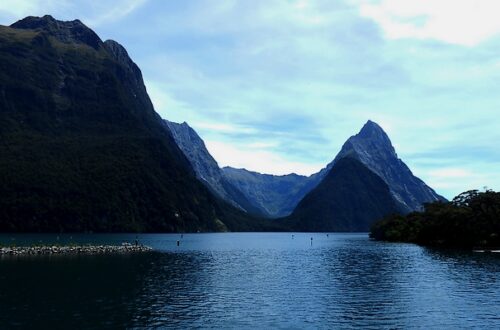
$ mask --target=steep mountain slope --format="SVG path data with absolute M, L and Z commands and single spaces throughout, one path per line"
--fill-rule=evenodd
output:
M 279 176 L 275 175 L 263 174 L 242 169 L 237 169 L 230 167 L 225 167 L 222 169 L 225 177 L 229 182 L 243 192 L 249 201 L 250 201 L 267 215 L 274 218 L 289 215 L 305 194 L 311 190 L 315 182 L 311 181 L 308 177 L 295 174 L 291 174 Z
M 165 120 L 165 124 L 171 132 L 177 144 L 187 157 L 194 169 L 199 179 L 203 182 L 216 194 L 233 205 L 255 215 L 269 217 L 276 217 L 285 216 L 291 213 L 293 209 L 300 200 L 311 188 L 307 177 L 294 174 L 282 176 L 267 175 L 229 167 L 220 168 L 215 160 L 210 154 L 200 136 L 186 123 L 179 124 Z
M 253 229 L 252 222 L 242 213 L 213 196 L 196 178 L 191 166 L 154 110 L 145 88 L 140 70 L 128 56 L 124 48 L 114 41 L 102 42 L 96 34 L 79 21 L 64 22 L 46 16 L 25 18 L 9 27 L 0 26 L 0 231 L 205 231 L 261 229 L 259 224 Z
M 263 216 L 265 214 L 251 203 L 247 199 L 244 194 L 231 184 L 223 175 L 222 171 L 215 160 L 210 154 L 206 147 L 204 142 L 196 132 L 185 122 L 180 124 L 165 120 L 164 122 L 170 131 L 180 149 L 181 149 L 190 162 L 198 178 L 204 183 L 217 195 L 234 206 L 250 213 Z
M 428 186 L 421 180 L 413 175 L 411 171 L 403 161 L 399 159 L 389 138 L 380 126 L 369 120 L 358 134 L 348 139 L 335 159 L 327 168 L 331 166 L 341 159 L 347 157 L 351 157 L 359 160 L 371 170 L 378 175 L 387 183 L 394 198 L 402 205 L 402 209 L 406 212 L 420 210 L 423 204 L 440 200 L 445 201 L 445 199 Z
M 190 160 L 199 177 L 208 183 L 211 188 L 220 196 L 252 213 L 275 218 L 289 215 L 303 197 L 318 185 L 326 176 L 338 160 L 347 157 L 351 157 L 357 159 L 383 179 L 389 186 L 391 192 L 400 205 L 403 212 L 408 212 L 420 209 L 423 203 L 444 200 L 422 181 L 413 175 L 409 169 L 397 156 L 389 138 L 382 128 L 372 121 L 368 121 L 358 134 L 348 139 L 335 159 L 321 171 L 308 177 L 294 174 L 279 176 L 263 174 L 246 170 L 227 167 L 223 168 L 221 172 L 215 161 L 207 151 L 201 138 L 186 124 L 179 125 L 172 129 L 178 144 Z
M 353 158 L 345 157 L 337 161 L 318 186 L 311 191 L 303 198 L 289 217 L 283 220 L 290 228 L 296 231 L 349 231 L 353 232 L 369 230 L 371 224 L 377 220 L 389 214 L 400 212 L 399 206 L 392 196 L 388 186 L 382 179 L 359 161 Z

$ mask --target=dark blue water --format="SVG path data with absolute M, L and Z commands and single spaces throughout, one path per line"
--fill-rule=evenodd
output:
M 500 255 L 426 249 L 415 245 L 371 242 L 365 234 L 306 234 L 273 233 L 235 234 L 185 234 L 181 240 L 180 235 L 139 235 L 139 241 L 156 249 L 153 253 L 130 255 L 80 256 L 6 257 L 0 259 L 0 328 L 133 328 L 156 327 L 191 328 L 434 328 L 500 328 Z M 34 243 L 63 242 L 117 244 L 135 239 L 135 235 L 85 235 L 71 236 L 39 235 L 0 235 L 0 243 L 22 245 Z

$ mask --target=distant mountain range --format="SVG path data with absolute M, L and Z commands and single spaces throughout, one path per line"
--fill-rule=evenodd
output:
M 64 22 L 46 16 L 26 18 L 9 26 L 0 27 L 0 231 L 62 232 L 119 231 L 247 231 L 268 230 L 339 231 L 366 231 L 373 221 L 390 213 L 405 213 L 420 209 L 423 203 L 444 199 L 411 173 L 407 166 L 398 158 L 388 137 L 378 125 L 369 120 L 358 134 L 348 139 L 335 159 L 319 172 L 308 177 L 294 174 L 275 176 L 227 167 L 221 169 L 206 148 L 202 139 L 186 123 L 178 124 L 164 120 L 156 113 L 146 91 L 140 70 L 120 44 L 111 40 L 103 41 L 79 20 Z
M 382 211 L 404 213 L 420 210 L 423 204 L 446 199 L 437 194 L 421 180 L 415 177 L 403 161 L 399 159 L 389 138 L 380 126 L 369 120 L 357 135 L 352 136 L 346 141 L 338 155 L 321 171 L 308 177 L 294 174 L 279 176 L 265 174 L 227 167 L 220 169 L 205 147 L 202 140 L 187 123 L 179 124 L 169 123 L 176 141 L 193 165 L 196 172 L 216 193 L 219 187 L 211 182 L 223 182 L 232 186 L 231 193 L 219 194 L 225 199 L 237 205 L 235 196 L 244 195 L 246 204 L 251 203 L 253 210 L 258 209 L 258 214 L 273 218 L 288 217 L 287 224 L 295 229 L 306 230 L 310 224 L 309 230 L 361 230 L 368 230 L 368 223 L 387 214 Z M 346 220 L 353 220 L 353 224 L 344 226 L 332 224 L 326 225 L 328 219 L 344 212 Z M 376 206 L 375 199 L 368 203 L 369 196 L 391 201 L 378 207 L 368 207 L 368 205 Z M 353 175 L 357 173 L 366 179 L 371 185 L 356 184 Z M 378 195 L 386 186 L 390 199 L 381 196 L 370 196 L 371 188 Z M 318 217 L 324 219 L 324 228 L 311 222 Z M 350 197 L 338 201 L 340 190 L 346 191 Z M 335 170 L 337 163 L 345 159 L 351 159 Z M 342 175 L 349 176 L 353 184 L 349 185 Z M 366 203 L 360 203 L 356 196 L 364 196 Z M 354 173 L 345 169 L 350 166 L 357 169 Z M 312 219 L 299 224 L 298 218 Z M 369 180 L 374 174 L 381 181 Z M 353 205 L 357 205 L 358 210 L 348 211 Z M 239 205 L 243 209 L 251 213 L 256 212 Z M 332 193 L 329 197 L 323 193 Z M 323 201 L 317 206 L 317 200 Z M 337 179 L 329 178 L 330 174 Z M 329 206 L 335 207 L 328 211 Z M 363 215 L 353 212 L 360 211 Z M 382 186 L 376 185 L 382 181 Z M 364 224 L 359 227 L 355 224 Z
M 259 216 L 267 216 L 268 214 L 250 202 L 244 194 L 229 181 L 219 167 L 215 159 L 211 156 L 206 147 L 203 140 L 199 136 L 186 122 L 180 124 L 164 120 L 166 126 L 172 134 L 179 147 L 184 153 L 189 160 L 196 173 L 197 178 L 201 181 L 214 193 L 237 208 Z

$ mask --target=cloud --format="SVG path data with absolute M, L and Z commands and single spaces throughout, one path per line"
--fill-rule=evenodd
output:
M 245 168 L 248 170 L 263 173 L 269 173 L 277 175 L 283 175 L 293 173 L 305 175 L 309 175 L 318 172 L 325 164 L 314 164 L 302 162 L 293 162 L 275 153 L 260 150 L 256 151 L 253 145 L 241 145 L 235 146 L 232 142 L 231 144 L 218 141 L 205 140 L 205 143 L 209 151 L 221 167 L 228 166 L 239 168 Z
M 256 133 L 256 130 L 254 128 L 246 127 L 241 126 L 232 124 L 217 122 L 202 122 L 196 121 L 189 124 L 199 130 L 206 130 L 214 132 L 222 133 L 243 134 L 249 134 Z
M 487 174 L 475 171 L 472 169 L 466 168 L 447 167 L 443 168 L 440 168 L 428 171 L 427 176 L 428 180 L 427 183 L 436 189 L 440 190 L 450 199 L 464 191 L 475 189 L 481 189 L 489 184 L 491 181 Z
M 152 102 L 155 109 L 160 115 L 162 118 L 181 122 L 187 120 L 187 118 L 178 118 L 174 115 L 185 113 L 189 108 L 189 104 L 181 101 L 170 95 L 169 89 L 164 86 L 160 83 L 152 81 L 145 81 L 146 88 L 149 96 Z
M 440 178 L 452 179 L 465 178 L 469 177 L 473 175 L 469 170 L 460 168 L 442 168 L 434 170 L 433 170 L 429 172 L 429 175 L 433 177 Z
M 375 20 L 382 28 L 386 36 L 391 39 L 409 38 L 424 39 L 432 39 L 454 44 L 469 46 L 474 46 L 500 33 L 500 21 L 497 14 L 500 9 L 500 2 L 496 0 L 414 0 L 382 0 L 375 3 L 363 1 L 360 6 L 361 15 Z
M 48 12 L 60 19 L 80 18 L 96 30 L 103 39 L 112 38 L 125 46 L 134 61 L 140 66 L 153 104 L 162 117 L 177 122 L 189 122 L 205 140 L 220 144 L 214 151 L 214 157 L 223 163 L 269 173 L 300 172 L 307 173 L 331 161 L 347 138 L 357 132 L 369 118 L 377 122 L 388 132 L 399 155 L 417 175 L 449 198 L 476 184 L 500 188 L 498 142 L 500 138 L 498 84 L 500 76 L 498 25 L 496 17 L 497 1 L 395 0 L 236 1 L 232 0 L 134 1 L 16 1 L 0 1 L 0 21 L 9 24 L 25 15 L 40 15 Z M 447 177 L 441 169 L 460 168 L 475 174 L 467 178 Z
M 118 21 L 122 19 L 145 4 L 149 0 L 126 0 L 128 1 L 120 0 L 119 2 L 109 1 L 102 2 L 90 2 L 92 11 L 91 16 L 87 17 L 86 23 L 90 26 L 96 27 L 103 24 Z
M 3 0 L 0 4 L 0 12 L 6 13 L 11 16 L 20 17 L 26 16 L 35 11 L 39 7 L 40 3 L 38 2 L 22 0 Z
M 74 1 L 64 0 L 2 0 L 0 3 L 0 14 L 3 14 L 3 20 L 18 20 L 27 16 L 41 16 L 49 14 L 60 20 L 68 20 L 79 19 L 89 26 L 95 28 L 101 25 L 121 20 L 145 4 L 149 0 L 118 0 L 96 1 L 88 1 L 78 0 Z

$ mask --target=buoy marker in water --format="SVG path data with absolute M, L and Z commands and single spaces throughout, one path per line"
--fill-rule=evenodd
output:
M 177 240 L 177 246 L 180 246 L 180 242 L 181 241 Z

